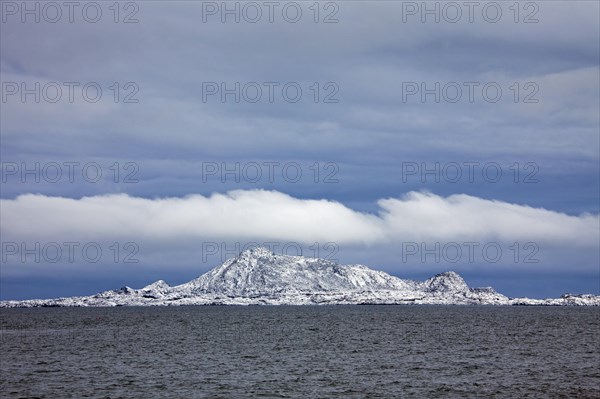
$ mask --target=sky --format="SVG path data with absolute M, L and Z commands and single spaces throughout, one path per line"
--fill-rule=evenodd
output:
M 556 297 L 568 292 L 600 294 L 600 7 L 597 1 L 399 2 L 386 1 L 258 2 L 146 1 L 120 2 L 1 2 L 0 30 L 0 82 L 1 232 L 0 296 L 1 300 L 86 295 L 127 285 L 137 289 L 161 278 L 174 286 L 196 277 L 244 249 L 260 245 L 282 254 L 316 256 L 350 264 L 364 264 L 402 278 L 425 279 L 441 271 L 456 270 L 472 286 L 492 286 L 509 297 Z

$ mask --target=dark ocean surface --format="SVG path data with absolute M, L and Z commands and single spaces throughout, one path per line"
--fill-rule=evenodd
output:
M 600 398 L 600 309 L 563 307 L 385 306 L 281 306 L 277 307 L 159 307 L 0 309 L 1 321 L 0 398 L 391 398 Z

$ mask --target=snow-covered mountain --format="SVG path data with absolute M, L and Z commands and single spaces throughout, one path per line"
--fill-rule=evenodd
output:
M 116 290 L 106 291 L 92 296 L 64 298 L 46 300 L 0 301 L 0 307 L 79 306 L 137 306 L 160 305 L 249 305 L 258 304 L 281 305 L 327 304 L 465 304 L 508 305 L 587 305 L 600 306 L 600 296 L 567 294 L 557 299 L 534 300 L 525 298 L 510 299 L 491 288 L 470 288 L 457 273 L 447 272 L 439 274 L 423 282 L 404 280 L 362 265 L 342 265 L 326 260 L 297 256 L 277 255 L 264 248 L 255 248 L 243 252 L 197 278 L 184 284 L 171 287 L 163 279 L 140 289 L 133 289 L 126 286 Z

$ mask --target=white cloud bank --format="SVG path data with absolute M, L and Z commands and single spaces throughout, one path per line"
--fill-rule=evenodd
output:
M 182 198 L 145 199 L 123 195 L 105 195 L 75 199 L 29 194 L 12 199 L 0 200 L 2 241 L 19 240 L 115 239 L 122 237 L 153 241 L 158 240 L 186 241 L 199 239 L 292 241 L 305 243 L 334 241 L 339 244 L 360 245 L 414 241 L 465 241 L 496 240 L 504 242 L 521 241 L 545 242 L 578 247 L 595 247 L 599 246 L 600 228 L 600 215 L 583 214 L 575 216 L 544 209 L 484 199 L 462 194 L 443 197 L 429 193 L 409 192 L 401 198 L 382 199 L 378 201 L 379 211 L 376 215 L 355 211 L 335 201 L 298 199 L 277 191 L 251 190 L 237 190 L 211 196 L 193 195 Z

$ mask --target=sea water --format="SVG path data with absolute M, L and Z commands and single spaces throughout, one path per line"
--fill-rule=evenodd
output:
M 198 307 L 175 307 L 59 308 L 0 309 L 1 329 L 0 398 L 389 398 L 594 398 L 600 397 L 600 308 L 563 307 L 423 306 L 304 306 Z

